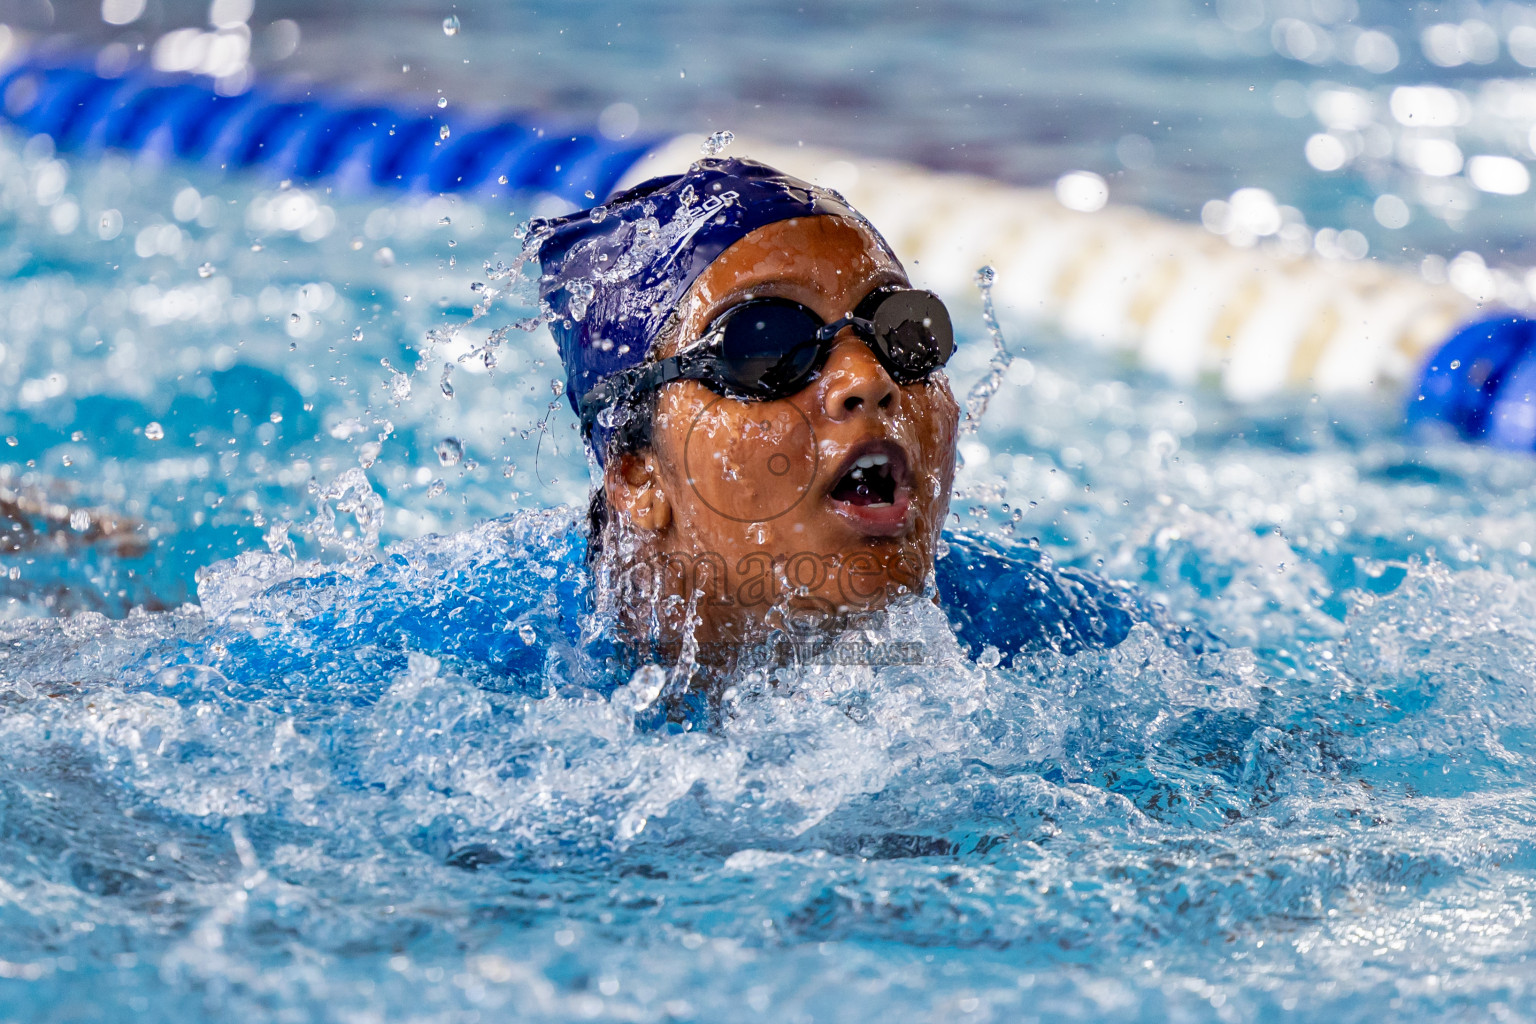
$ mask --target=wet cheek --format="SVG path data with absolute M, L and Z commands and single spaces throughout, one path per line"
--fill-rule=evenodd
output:
M 778 521 L 793 511 L 812 485 L 816 471 L 816 456 L 809 422 L 800 411 L 788 403 L 761 403 L 744 410 L 739 403 L 720 400 L 714 409 L 706 409 L 685 434 L 681 459 L 688 489 L 699 502 L 720 517 L 744 526 Z
M 958 407 L 947 389 L 936 390 L 918 394 L 910 405 L 908 412 L 918 441 L 929 462 L 934 465 L 940 465 L 953 459 L 953 450 L 958 428 Z
M 911 410 L 920 458 L 921 472 L 915 497 L 919 503 L 919 515 L 935 524 L 944 514 L 954 473 L 958 408 L 947 388 L 936 387 L 916 396 Z

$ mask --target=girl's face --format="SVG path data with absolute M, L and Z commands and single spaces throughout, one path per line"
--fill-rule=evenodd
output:
M 643 537 L 641 556 L 664 568 L 663 595 L 683 596 L 706 639 L 726 640 L 779 611 L 823 617 L 877 610 L 898 592 L 921 591 L 947 510 L 954 469 L 958 408 L 942 370 L 920 384 L 897 385 L 864 341 L 850 329 L 837 336 L 822 372 L 803 390 L 782 400 L 744 401 L 723 397 L 697 381 L 677 381 L 659 391 L 650 451 L 611 460 L 605 478 L 609 506 Z M 763 226 L 731 246 L 699 276 L 679 306 L 680 329 L 657 347 L 657 360 L 692 346 L 720 314 L 750 298 L 783 297 L 805 305 L 829 323 L 850 313 L 874 288 L 907 284 L 905 273 L 862 224 L 848 219 L 817 215 Z

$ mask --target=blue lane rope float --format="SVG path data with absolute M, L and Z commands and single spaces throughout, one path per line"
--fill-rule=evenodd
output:
M 1410 423 L 1436 422 L 1448 425 L 1463 438 L 1507 449 L 1536 451 L 1536 321 L 1514 316 L 1500 316 L 1473 323 L 1455 334 L 1427 361 L 1407 409 Z
M 301 182 L 330 182 L 342 190 L 389 189 L 428 193 L 548 193 L 582 206 L 588 194 L 606 196 L 627 171 L 660 140 L 611 140 L 594 133 L 560 131 L 552 125 L 500 119 L 478 122 L 470 118 L 404 110 L 373 104 L 347 104 L 313 93 L 257 88 L 235 96 L 221 96 L 200 79 L 139 69 L 108 79 L 80 64 L 25 57 L 0 76 L 0 94 L 6 119 L 27 133 L 50 135 L 59 151 L 88 153 L 109 149 L 160 155 L 223 170 L 253 171 Z
M 1410 422 L 1445 422 L 1464 438 L 1508 448 L 1536 449 L 1536 323 L 1511 315 L 1489 316 L 1464 294 L 1369 260 L 1352 264 L 1231 247 L 1202 230 L 1122 206 L 1089 213 L 1067 209 L 1049 192 L 833 152 L 753 143 L 741 148 L 796 175 L 838 188 L 874 221 L 925 285 L 958 294 L 983 263 L 997 267 L 1000 305 L 1027 319 L 1135 356 L 1143 364 L 1187 383 L 1214 378 L 1233 399 L 1252 399 L 1293 387 L 1333 393 L 1387 387 L 1408 390 Z M 87 154 L 116 149 L 228 171 L 327 185 L 345 195 L 381 190 L 487 198 L 530 193 L 553 195 L 580 208 L 654 174 L 678 170 L 698 156 L 700 137 L 615 140 L 530 119 L 482 118 L 344 100 L 315 89 L 261 85 L 234 96 L 220 95 L 206 78 L 137 69 L 104 78 L 87 59 L 21 53 L 0 75 L 0 116 L 25 133 L 50 136 L 59 151 Z

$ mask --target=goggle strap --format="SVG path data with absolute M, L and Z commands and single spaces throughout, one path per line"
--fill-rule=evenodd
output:
M 581 420 L 588 433 L 604 408 L 616 405 L 626 396 L 654 391 L 667 384 L 683 378 L 687 375 L 684 359 L 690 353 L 683 353 L 659 361 L 615 373 L 603 379 L 580 399 Z

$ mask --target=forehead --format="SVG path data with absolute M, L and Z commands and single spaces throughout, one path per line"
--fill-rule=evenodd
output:
M 756 229 L 725 250 L 697 279 L 690 298 L 706 306 L 743 292 L 761 290 L 796 298 L 842 298 L 844 293 L 857 292 L 861 297 L 872 285 L 906 280 L 900 265 L 866 224 L 845 217 L 811 216 L 776 222 Z

